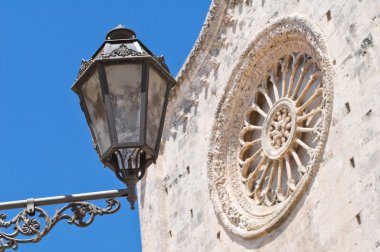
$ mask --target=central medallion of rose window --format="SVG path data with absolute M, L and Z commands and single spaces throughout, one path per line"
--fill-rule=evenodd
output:
M 262 133 L 261 138 L 263 149 L 267 156 L 273 159 L 279 158 L 282 155 L 287 151 L 293 140 L 296 127 L 296 112 L 293 103 L 290 99 L 281 99 L 272 107 L 265 119 L 266 119 L 263 124 L 263 129 Z
M 269 136 L 272 147 L 276 149 L 278 149 L 282 147 L 286 144 L 290 134 L 291 130 L 291 117 L 289 114 L 289 110 L 286 108 L 281 108 L 273 114 L 269 122 L 270 126 L 269 128 L 269 132 L 266 132 L 266 135 Z

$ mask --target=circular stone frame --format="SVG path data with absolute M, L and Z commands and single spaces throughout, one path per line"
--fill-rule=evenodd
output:
M 240 57 L 231 74 L 221 98 L 216 112 L 209 145 L 207 174 L 210 194 L 214 209 L 218 217 L 226 228 L 233 233 L 243 238 L 250 239 L 258 237 L 270 232 L 282 223 L 307 189 L 313 175 L 317 171 L 323 154 L 329 131 L 332 112 L 333 98 L 333 81 L 334 71 L 324 38 L 319 28 L 303 17 L 294 16 L 279 19 L 271 23 L 261 32 L 257 34 Z M 265 72 L 273 62 L 286 53 L 290 53 L 296 51 L 302 51 L 315 58 L 322 73 L 321 81 L 323 90 L 321 120 L 321 129 L 319 141 L 307 163 L 305 175 L 301 178 L 292 194 L 284 201 L 270 208 L 256 205 L 252 199 L 248 197 L 241 179 L 237 158 L 240 149 L 239 136 L 244 118 L 244 108 L 248 108 L 259 83 L 265 78 Z

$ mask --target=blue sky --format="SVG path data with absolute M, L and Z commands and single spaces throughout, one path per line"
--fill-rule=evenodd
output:
M 109 170 L 102 167 L 92 146 L 90 134 L 76 96 L 70 89 L 76 77 L 82 57 L 88 59 L 102 43 L 107 32 L 120 23 L 136 31 L 137 37 L 157 55 L 163 54 L 174 77 L 181 67 L 195 42 L 204 21 L 210 2 L 202 0 L 183 1 L 173 0 L 157 1 L 153 0 L 125 1 L 110 0 L 106 1 L 61 1 L 37 0 L 33 1 L 5 0 L 0 2 L 0 72 L 1 76 L 0 123 L 1 186 L 0 201 L 8 201 L 122 188 L 123 186 Z M 98 217 L 91 226 L 83 229 L 60 222 L 39 244 L 21 244 L 18 251 L 73 251 L 93 251 L 141 251 L 138 211 L 131 211 L 125 199 L 121 199 L 122 209 L 114 215 Z M 3 211 L 11 218 L 17 211 Z M 46 208 L 51 214 L 57 206 Z

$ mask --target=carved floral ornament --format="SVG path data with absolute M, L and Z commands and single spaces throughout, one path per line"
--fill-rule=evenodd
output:
M 227 84 L 215 117 L 210 145 L 208 168 L 208 179 L 211 198 L 216 213 L 226 227 L 232 232 L 244 238 L 253 238 L 269 232 L 283 221 L 307 188 L 313 174 L 317 171 L 324 149 L 328 134 L 332 110 L 333 88 L 333 73 L 332 66 L 323 37 L 319 29 L 304 18 L 290 17 L 281 19 L 269 25 L 252 41 L 237 63 Z

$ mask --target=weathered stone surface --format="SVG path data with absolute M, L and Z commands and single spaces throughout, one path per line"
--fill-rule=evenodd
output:
M 145 177 L 139 184 L 139 207 L 143 250 L 148 251 L 239 251 L 256 249 L 263 251 L 372 251 L 380 249 L 380 135 L 380 56 L 380 2 L 376 0 L 307 1 L 303 0 L 285 1 L 262 0 L 254 1 L 214 1 L 198 41 L 178 76 L 178 85 L 171 95 L 163 137 L 161 152 L 156 165 L 149 168 Z M 335 79 L 332 119 L 327 143 L 318 173 L 313 177 L 310 185 L 283 223 L 268 234 L 252 240 L 241 238 L 228 230 L 216 215 L 209 193 L 207 167 L 210 138 L 214 136 L 213 127 L 216 112 L 221 109 L 218 105 L 235 66 L 256 35 L 274 20 L 291 16 L 302 16 L 319 27 L 327 43 L 327 49 L 334 65 Z

